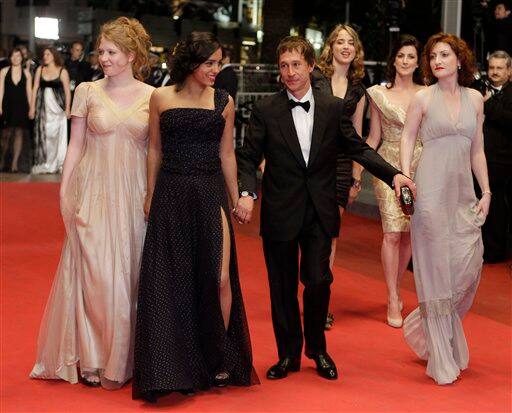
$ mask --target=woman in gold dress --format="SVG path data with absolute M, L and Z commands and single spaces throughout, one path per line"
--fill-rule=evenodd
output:
M 367 141 L 371 147 L 376 148 L 380 145 L 378 152 L 384 159 L 396 167 L 400 168 L 400 139 L 404 125 L 408 106 L 415 93 L 424 87 L 419 70 L 420 45 L 417 39 L 412 36 L 404 35 L 395 46 L 389 56 L 387 66 L 387 77 L 390 81 L 386 86 L 376 85 L 366 90 L 370 98 L 371 110 L 370 132 Z M 409 217 L 404 215 L 392 189 L 388 187 L 381 181 L 374 179 L 375 194 L 378 201 L 384 235 L 381 251 L 381 258 L 387 286 L 388 294 L 387 321 L 390 326 L 400 328 L 403 322 L 401 312 L 403 305 L 399 290 L 400 280 L 406 269 L 411 257 L 410 222 Z M 421 152 L 421 146 L 418 140 L 414 149 L 414 154 L 412 164 L 412 173 L 415 169 Z

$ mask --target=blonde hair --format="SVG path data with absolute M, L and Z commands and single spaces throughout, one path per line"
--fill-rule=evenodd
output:
M 355 52 L 355 59 L 351 62 L 347 76 L 350 81 L 355 84 L 359 83 L 364 77 L 364 50 L 358 34 L 351 26 L 344 24 L 338 24 L 329 35 L 324 48 L 321 54 L 318 66 L 322 72 L 326 77 L 331 78 L 334 72 L 333 59 L 333 46 L 340 32 L 344 30 L 351 36 L 354 42 Z
M 134 60 L 132 63 L 132 67 L 135 78 L 142 81 L 146 77 L 149 72 L 149 58 L 148 53 L 151 46 L 151 42 L 150 37 L 140 22 L 136 18 L 121 17 L 102 24 L 96 46 L 98 48 L 101 41 L 103 39 L 113 42 L 118 47 L 125 53 L 134 53 Z

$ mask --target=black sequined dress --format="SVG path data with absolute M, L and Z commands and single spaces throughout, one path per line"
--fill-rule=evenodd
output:
M 228 372 L 232 385 L 250 385 L 258 382 L 253 368 L 250 340 L 239 280 L 233 231 L 230 222 L 230 214 L 219 152 L 225 121 L 221 113 L 229 100 L 225 91 L 215 90 L 215 109 L 174 108 L 163 112 L 160 119 L 162 150 L 162 163 L 153 196 L 143 254 L 140 278 L 135 339 L 135 365 L 133 391 L 133 398 L 152 398 L 173 391 L 204 390 L 212 386 L 215 373 Z M 220 306 L 219 289 L 223 239 L 221 209 L 223 209 L 229 224 L 231 237 L 230 276 L 232 295 L 232 306 L 229 327 L 226 333 Z

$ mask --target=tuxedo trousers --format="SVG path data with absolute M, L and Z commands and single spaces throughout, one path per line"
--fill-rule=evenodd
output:
M 329 260 L 332 239 L 323 229 L 313 205 L 310 200 L 306 208 L 303 224 L 297 236 L 291 240 L 283 241 L 273 240 L 270 236 L 263 235 L 263 246 L 269 281 L 273 327 L 278 349 L 278 354 L 280 359 L 285 357 L 300 358 L 304 339 L 306 346 L 306 355 L 313 356 L 326 351 L 326 342 L 324 328 L 328 310 L 330 295 L 330 285 L 333 279 L 329 266 Z M 304 336 L 303 334 L 298 296 L 299 276 L 304 288 L 303 296 Z

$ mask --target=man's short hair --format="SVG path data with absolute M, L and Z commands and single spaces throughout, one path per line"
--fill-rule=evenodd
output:
M 490 55 L 488 59 L 488 63 L 491 59 L 495 58 L 498 59 L 505 59 L 507 68 L 510 68 L 512 65 L 512 59 L 510 55 L 505 51 L 499 50 L 497 50 Z
M 496 8 L 499 5 L 503 5 L 506 11 L 507 10 L 511 10 L 511 5 L 509 1 L 504 0 L 500 0 L 496 2 L 495 3 L 494 7 Z
M 315 62 L 315 52 L 313 47 L 309 41 L 302 37 L 298 36 L 287 36 L 281 40 L 277 48 L 277 58 L 278 64 L 280 56 L 284 53 L 289 52 L 296 51 L 302 54 L 309 66 L 314 66 Z
M 70 46 L 73 46 L 77 44 L 81 46 L 82 50 L 86 49 L 85 48 L 84 43 L 82 41 L 76 40 L 78 41 L 73 41 L 72 45 Z

